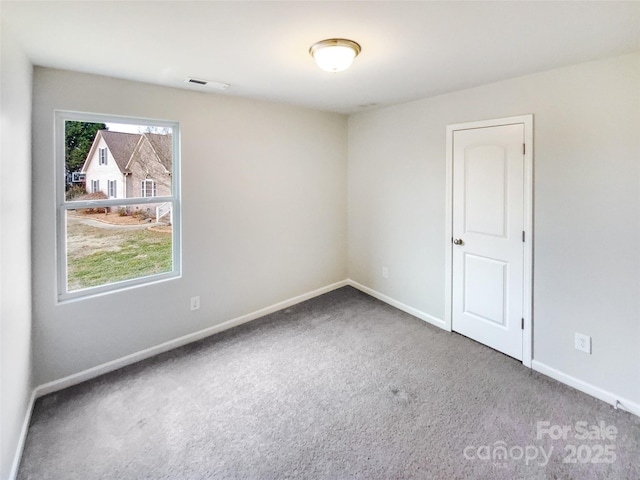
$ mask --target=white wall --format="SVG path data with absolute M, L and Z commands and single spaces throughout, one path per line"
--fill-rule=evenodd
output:
M 0 384 L 0 478 L 4 479 L 9 477 L 31 395 L 32 386 L 31 363 L 31 171 L 31 90 L 32 68 L 28 59 L 3 22 L 1 38 L 0 110 L 1 114 L 0 211 Z
M 349 220 L 349 274 L 352 279 L 432 316 L 444 318 L 445 181 L 445 128 L 448 124 L 534 113 L 535 224 L 534 263 L 534 357 L 538 362 L 638 404 L 640 397 L 640 54 L 635 54 L 559 69 L 357 115 L 349 118 L 348 216 Z M 593 336 L 593 354 L 589 356 L 573 349 L 575 331 Z M 382 266 L 389 267 L 389 279 L 382 279 Z
M 347 121 L 345 116 L 278 104 L 179 90 L 97 76 L 40 68 L 34 70 L 33 176 L 34 359 L 36 384 L 52 381 L 345 279 L 347 260 L 346 179 Z M 60 305 L 55 304 L 55 228 L 53 150 L 53 121 L 54 109 L 146 117 L 180 121 L 182 138 L 183 278 Z M 201 296 L 201 310 L 189 311 L 189 297 Z
M 101 137 L 95 149 L 92 157 L 85 171 L 86 175 L 85 184 L 85 188 L 88 193 L 93 193 L 92 188 L 92 181 L 98 180 L 100 190 L 108 196 L 109 194 L 109 181 L 116 180 L 116 196 L 110 198 L 124 198 L 124 179 L 126 178 L 119 168 L 104 139 Z M 99 151 L 103 148 L 107 148 L 107 165 L 100 165 L 99 160 Z

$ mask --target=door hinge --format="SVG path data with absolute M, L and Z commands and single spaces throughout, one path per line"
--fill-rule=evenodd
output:
M 524 330 L 524 318 L 522 318 L 521 321 L 521 329 Z
M 525 231 L 522 231 L 522 241 L 524 244 L 525 240 Z
M 526 153 L 526 144 L 523 143 L 522 146 L 522 152 L 524 156 Z

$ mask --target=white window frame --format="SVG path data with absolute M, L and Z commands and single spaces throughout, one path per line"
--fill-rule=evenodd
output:
M 99 165 L 107 165 L 107 158 L 108 156 L 106 147 L 105 147 L 97 149 L 99 150 Z
M 55 201 L 57 233 L 56 238 L 57 288 L 56 299 L 58 303 L 81 299 L 165 281 L 181 277 L 181 262 L 182 258 L 181 239 L 180 136 L 179 122 L 142 118 L 137 118 L 56 110 L 55 115 L 55 160 L 56 170 Z M 112 123 L 164 127 L 172 128 L 172 153 L 171 194 L 157 197 L 112 198 L 101 200 L 75 200 L 67 201 L 65 195 L 65 121 L 76 121 L 102 123 Z M 68 292 L 67 281 L 66 219 L 68 210 L 102 207 L 125 207 L 131 205 L 166 203 L 172 203 L 172 263 L 173 267 L 171 271 Z
M 112 198 L 116 198 L 117 196 L 117 180 L 108 180 L 108 197 Z
M 149 198 L 156 197 L 157 195 L 157 182 L 153 179 L 145 179 L 141 181 L 141 197 L 145 198 Z M 147 195 L 147 184 L 151 184 L 151 195 Z
M 100 179 L 94 179 L 96 180 L 91 180 L 91 193 L 95 193 L 100 191 L 99 180 Z

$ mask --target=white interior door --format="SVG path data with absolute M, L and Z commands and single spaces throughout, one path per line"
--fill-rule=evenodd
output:
M 452 262 L 452 329 L 521 361 L 523 352 L 524 226 L 524 124 L 514 124 L 453 131 Z

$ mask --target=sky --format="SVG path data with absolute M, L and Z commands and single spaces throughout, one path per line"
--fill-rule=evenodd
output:
M 105 123 L 109 131 L 121 132 L 128 133 L 140 133 L 140 129 L 145 127 L 144 126 L 131 124 Z
M 172 129 L 169 127 L 163 127 L 153 126 L 142 124 L 132 124 L 110 123 L 105 123 L 109 131 L 139 134 L 139 133 L 148 132 L 160 134 L 164 134 L 171 133 Z

